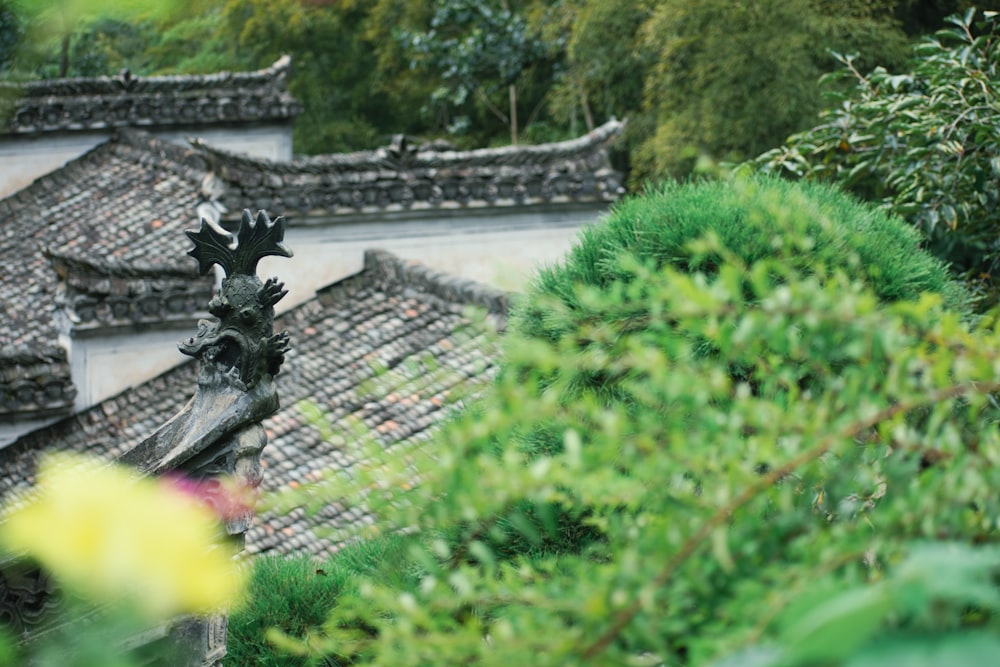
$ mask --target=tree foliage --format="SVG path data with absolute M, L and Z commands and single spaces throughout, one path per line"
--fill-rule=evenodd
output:
M 619 142 L 619 165 L 633 170 L 630 182 L 637 191 L 646 180 L 689 175 L 700 154 L 718 159 L 741 159 L 779 144 L 790 133 L 807 128 L 823 104 L 817 78 L 837 66 L 829 51 L 859 52 L 859 68 L 881 63 L 891 70 L 904 62 L 910 37 L 936 27 L 943 13 L 964 7 L 966 0 L 797 0 L 744 3 L 631 0 L 442 0 L 432 3 L 392 0 L 330 2 L 326 0 L 193 0 L 189 3 L 109 2 L 105 0 L 42 0 L 17 5 L 21 21 L 37 27 L 21 43 L 20 56 L 6 76 L 20 78 L 112 74 L 127 67 L 136 75 L 244 70 L 270 65 L 280 54 L 291 54 L 295 63 L 290 86 L 306 105 L 295 126 L 295 151 L 305 154 L 376 147 L 400 131 L 426 139 L 445 135 L 464 148 L 517 141 L 550 141 L 576 136 L 613 116 L 630 119 L 625 138 Z
M 563 64 L 558 73 L 551 101 L 553 114 L 564 122 L 583 115 L 588 131 L 611 117 L 627 118 L 636 114 L 642 107 L 643 76 L 650 66 L 650 55 L 639 48 L 640 30 L 652 12 L 651 3 L 628 0 L 605 1 L 597 0 L 579 0 L 557 4 L 565 16 L 565 27 L 550 21 L 546 14 L 541 20 L 557 29 L 561 26 L 563 34 L 561 41 L 553 35 L 549 39 L 563 48 Z
M 654 128 L 635 156 L 640 177 L 689 174 L 699 154 L 723 161 L 753 156 L 777 144 L 794 131 L 808 127 L 821 105 L 817 78 L 834 67 L 829 49 L 859 49 L 873 62 L 901 62 L 905 54 L 906 37 L 891 18 L 890 3 L 875 3 L 884 9 L 872 11 L 866 2 L 826 3 L 809 0 L 773 0 L 735 4 L 721 0 L 694 3 L 670 0 L 658 4 L 654 14 L 644 28 L 645 48 L 655 53 L 655 62 L 645 82 L 646 102 Z
M 434 99 L 460 109 L 469 106 L 473 96 L 510 129 L 511 143 L 518 143 L 518 84 L 525 72 L 533 67 L 546 53 L 544 46 L 522 15 L 515 11 L 508 0 L 493 1 L 475 0 L 435 0 L 429 30 L 422 32 L 401 30 L 396 35 L 411 55 L 413 66 L 423 67 L 441 79 L 443 85 L 433 92 Z M 508 98 L 506 110 L 494 101 L 498 89 Z M 456 124 L 469 124 L 468 117 L 460 116 L 452 122 L 452 132 L 459 128 Z
M 0 0 L 0 72 L 6 70 L 10 65 L 20 44 L 24 31 L 23 22 L 15 10 L 11 0 Z
M 765 153 L 756 161 L 763 169 L 796 178 L 829 180 L 856 192 L 915 224 L 927 234 L 935 251 L 962 272 L 992 276 L 1000 269 L 1000 243 L 996 234 L 1000 226 L 1000 157 L 1000 136 L 995 121 L 1000 109 L 1000 28 L 993 12 L 978 15 L 972 10 L 949 19 L 951 26 L 917 45 L 908 68 L 897 75 L 880 66 L 865 76 L 852 56 L 841 56 L 842 69 L 829 79 L 838 83 L 851 82 L 846 92 L 836 95 L 816 127 L 790 137 L 783 146 Z
M 827 666 L 906 665 L 918 635 L 919 648 L 959 663 L 997 651 L 997 591 L 1000 436 L 996 428 L 1000 331 L 989 318 L 972 327 L 925 284 L 893 297 L 877 286 L 881 273 L 907 273 L 906 264 L 876 268 L 860 257 L 864 242 L 841 241 L 888 229 L 914 241 L 906 227 L 831 191 L 754 180 L 678 187 L 671 197 L 642 196 L 618 208 L 607 225 L 632 232 L 589 236 L 555 273 L 565 272 L 572 295 L 540 283 L 530 290 L 505 335 L 504 370 L 492 390 L 419 450 L 382 454 L 314 492 L 366 500 L 382 530 L 403 529 L 410 547 L 342 591 L 325 624 L 303 641 L 277 634 L 279 645 L 338 664 L 407 665 L 576 665 L 589 664 Z M 660 253 L 656 240 L 681 219 L 705 233 Z M 760 232 L 743 238 L 716 230 L 739 225 L 714 222 L 726 211 Z M 914 275 L 935 263 L 909 245 Z M 662 211 L 676 199 L 688 199 L 683 218 Z M 413 575 L 386 581 L 389 570 Z
M 116 71 L 135 65 L 141 73 L 144 46 L 151 33 L 148 22 L 170 20 L 181 5 L 177 0 L 162 0 L 153 4 L 137 0 L 34 0 L 30 2 L 14 2 L 26 27 L 26 34 L 16 60 L 15 75 L 19 78 L 43 78 L 83 76 L 112 73 L 106 70 L 111 67 Z
M 242 2 L 229 0 L 224 9 L 225 22 L 238 53 L 256 67 L 267 67 L 284 53 L 292 56 L 296 74 L 290 85 L 291 92 L 303 103 L 304 111 L 297 121 L 294 138 L 297 150 L 314 153 L 318 150 L 341 151 L 352 150 L 373 144 L 378 133 L 376 126 L 387 101 L 371 89 L 374 57 L 361 44 L 358 24 L 363 13 L 348 8 L 305 4 L 291 0 L 276 2 L 265 0 Z

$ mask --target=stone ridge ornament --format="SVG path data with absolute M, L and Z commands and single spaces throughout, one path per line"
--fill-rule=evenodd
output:
M 277 279 L 260 280 L 256 274 L 257 262 L 264 256 L 293 256 L 283 241 L 286 220 L 280 216 L 273 221 L 261 210 L 255 218 L 245 210 L 238 230 L 234 235 L 202 219 L 200 230 L 187 232 L 195 247 L 190 253 L 204 276 L 218 263 L 226 274 L 217 295 L 207 305 L 214 319 L 201 321 L 196 335 L 178 343 L 182 352 L 202 362 L 194 395 L 184 408 L 143 441 L 118 458 L 121 463 L 132 465 L 145 474 L 175 476 L 178 487 L 202 499 L 223 519 L 227 532 L 239 542 L 253 521 L 255 492 L 261 481 L 260 454 L 268 439 L 260 421 L 277 411 L 279 403 L 273 379 L 279 371 L 290 345 L 287 333 L 274 334 L 274 305 L 287 293 Z M 62 605 L 51 578 L 37 566 L 12 559 L 0 559 L 0 617 L 27 642 L 44 642 L 51 612 Z M 151 635 L 165 631 L 161 646 L 178 651 L 171 663 L 185 667 L 219 666 L 226 649 L 226 616 L 216 615 L 207 618 L 182 616 Z
M 180 412 L 120 459 L 149 474 L 177 473 L 209 487 L 223 484 L 220 478 L 231 477 L 246 489 L 255 490 L 261 481 L 260 454 L 268 439 L 260 422 L 277 411 L 279 403 L 273 381 L 290 346 L 287 332 L 274 333 L 274 306 L 287 292 L 275 277 L 262 282 L 256 274 L 257 261 L 266 256 L 292 257 L 292 252 L 284 243 L 285 219 L 281 216 L 272 221 L 263 210 L 255 217 L 245 210 L 238 230 L 234 235 L 203 219 L 199 230 L 185 232 L 195 245 L 189 253 L 198 263 L 199 272 L 204 275 L 217 263 L 226 274 L 218 294 L 207 305 L 214 319 L 200 321 L 197 334 L 178 343 L 180 351 L 202 362 L 195 395 Z M 253 504 L 248 504 L 241 512 L 225 514 L 228 533 L 242 536 L 253 520 Z M 209 489 L 205 496 L 210 503 L 215 496 Z M 225 502 L 225 493 L 219 493 L 220 502 Z

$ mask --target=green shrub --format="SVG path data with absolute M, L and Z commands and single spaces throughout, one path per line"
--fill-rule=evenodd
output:
M 592 278 L 538 283 L 506 333 L 504 371 L 483 402 L 448 425 L 418 458 L 408 451 L 343 477 L 340 493 L 366 500 L 384 529 L 406 528 L 414 537 L 403 562 L 413 578 L 391 581 L 381 573 L 357 576 L 331 609 L 321 637 L 299 644 L 371 665 L 757 665 L 765 667 L 904 665 L 913 652 L 906 640 L 919 635 L 921 649 L 959 665 L 998 650 L 1000 593 L 997 589 L 1000 441 L 992 395 L 1000 388 L 1000 332 L 986 317 L 973 330 L 937 291 L 894 279 L 938 272 L 876 270 L 860 257 L 869 245 L 854 238 L 882 218 L 826 189 L 801 188 L 764 181 L 679 186 L 621 206 L 604 229 L 590 232 L 561 270 Z M 652 241 L 676 220 L 659 211 L 682 200 L 706 222 L 671 251 Z M 569 526 L 592 532 L 557 549 L 543 548 Z M 838 222 L 831 200 L 850 205 L 865 222 Z M 744 214 L 714 223 L 737 202 Z M 908 252 L 917 267 L 923 262 L 915 245 Z M 638 212 L 625 232 L 624 211 Z M 417 461 L 420 484 L 409 488 Z M 525 446 L 536 436 L 548 447 Z
M 914 300 L 926 292 L 940 294 L 947 306 L 963 313 L 969 311 L 969 293 L 949 275 L 945 265 L 920 249 L 920 234 L 900 220 L 859 201 L 832 186 L 813 183 L 797 184 L 766 176 L 754 176 L 743 180 L 664 184 L 643 195 L 620 202 L 602 224 L 585 230 L 563 262 L 540 272 L 527 295 L 518 302 L 509 327 L 523 336 L 543 339 L 557 345 L 564 336 L 572 337 L 596 318 L 616 327 L 642 326 L 655 306 L 636 279 L 668 266 L 683 273 L 715 277 L 722 266 L 752 266 L 769 259 L 776 282 L 789 270 L 799 278 L 816 274 L 821 279 L 838 270 L 869 287 L 881 301 Z M 578 400 L 581 390 L 592 390 L 605 399 L 629 403 L 632 399 L 613 373 L 601 371 L 587 375 L 577 374 L 564 393 L 563 400 Z M 547 452 L 561 441 L 562 434 L 542 425 L 521 438 L 524 449 Z M 594 290 L 617 295 L 616 307 L 595 309 L 590 302 Z M 732 377 L 754 382 L 745 363 L 730 363 Z M 700 354 L 713 354 L 716 348 L 705 339 L 694 342 Z M 521 372 L 509 363 L 506 372 Z M 602 344 L 587 343 L 592 352 Z
M 832 186 L 813 183 L 793 184 L 774 177 L 757 176 L 735 182 L 709 181 L 687 184 L 667 183 L 619 203 L 602 224 L 584 230 L 578 242 L 559 265 L 543 269 L 513 315 L 511 327 L 523 334 L 557 339 L 565 332 L 551 327 L 551 298 L 556 298 L 569 309 L 589 316 L 592 310 L 582 303 L 581 285 L 605 289 L 617 283 L 630 283 L 635 277 L 635 262 L 652 271 L 668 265 L 684 273 L 700 272 L 713 277 L 723 263 L 737 260 L 748 265 L 770 257 L 804 274 L 840 269 L 867 283 L 879 298 L 886 301 L 914 299 L 926 291 L 943 295 L 947 306 L 961 310 L 968 307 L 968 294 L 950 277 L 944 264 L 920 249 L 921 236 L 899 219 L 868 206 Z M 732 256 L 723 257 L 697 243 L 711 233 Z M 798 216 L 803 222 L 802 239 L 787 238 L 791 216 Z

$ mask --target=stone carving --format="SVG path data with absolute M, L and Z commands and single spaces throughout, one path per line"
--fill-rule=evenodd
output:
M 283 243 L 285 219 L 280 216 L 272 222 L 263 210 L 255 218 L 246 210 L 235 236 L 204 219 L 198 232 L 186 232 L 196 246 L 189 253 L 198 263 L 200 274 L 207 274 L 216 263 L 226 272 L 219 292 L 207 306 L 214 319 L 201 321 L 196 335 L 180 342 L 180 351 L 202 361 L 196 394 L 179 413 L 120 459 L 150 474 L 178 472 L 191 479 L 205 482 L 208 503 L 226 503 L 217 478 L 222 475 L 233 475 L 248 489 L 256 489 L 261 479 L 259 456 L 267 440 L 260 421 L 277 411 L 278 399 L 273 380 L 283 361 L 289 344 L 287 333 L 273 333 L 274 306 L 286 293 L 281 282 L 273 278 L 263 282 L 256 276 L 257 261 L 268 255 L 291 257 L 293 252 Z M 242 535 L 252 523 L 253 509 L 249 505 L 237 508 L 218 506 L 230 534 Z
M 60 598 L 56 595 L 53 580 L 37 566 L 10 558 L 7 562 L 0 562 L 0 625 L 11 632 L 25 636 L 44 624 L 51 610 L 62 604 Z
M 268 439 L 260 422 L 278 409 L 278 397 L 273 381 L 282 364 L 289 345 L 287 333 L 274 334 L 274 305 L 287 293 L 274 277 L 263 282 L 256 276 L 257 261 L 268 255 L 291 257 L 293 253 L 284 243 L 285 218 L 279 217 L 272 222 L 263 210 L 255 218 L 245 210 L 237 234 L 231 234 L 204 219 L 199 230 L 185 232 L 196 246 L 189 253 L 196 261 L 203 276 L 217 263 L 226 274 L 218 293 L 207 305 L 215 320 L 201 320 L 197 334 L 179 343 L 180 351 L 202 361 L 195 395 L 179 413 L 118 460 L 151 475 L 178 473 L 197 484 L 199 493 L 224 518 L 228 534 L 241 537 L 252 524 L 254 511 L 252 498 L 234 498 L 219 477 L 234 476 L 244 490 L 253 491 L 261 481 L 260 454 Z M 43 641 L 53 610 L 62 603 L 51 579 L 36 566 L 12 558 L 0 563 L 0 624 L 18 633 L 24 642 Z M 171 655 L 171 664 L 198 667 L 219 665 L 225 653 L 227 619 L 224 615 L 207 618 L 180 618 L 139 641 L 151 641 Z

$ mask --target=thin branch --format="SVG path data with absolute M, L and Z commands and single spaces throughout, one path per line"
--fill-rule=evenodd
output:
M 756 483 L 748 487 L 738 496 L 705 521 L 697 531 L 685 541 L 652 582 L 655 587 L 662 587 L 699 548 L 712 532 L 728 520 L 734 512 L 750 502 L 758 495 L 801 466 L 822 456 L 841 440 L 855 437 L 883 421 L 922 406 L 936 403 L 972 392 L 988 393 L 1000 390 L 1000 383 L 975 383 L 954 385 L 929 394 L 921 400 L 896 404 L 882 409 L 869 418 L 848 426 L 836 434 L 828 435 L 815 447 L 803 452 L 783 465 L 762 476 Z M 581 656 L 588 661 L 604 651 L 641 610 L 642 604 L 638 599 L 616 614 L 610 627 L 581 652 Z
M 518 145 L 518 129 L 517 106 L 517 96 L 516 87 L 513 83 L 508 86 L 509 111 L 511 138 L 511 145 Z
M 481 87 L 477 86 L 475 90 L 486 107 L 493 114 L 506 125 L 510 126 L 510 118 L 504 113 L 490 100 Z
M 534 107 L 530 113 L 527 120 L 522 127 L 526 128 L 529 127 L 534 121 L 542 107 L 547 102 L 547 98 L 548 94 L 542 96 L 538 103 Z

